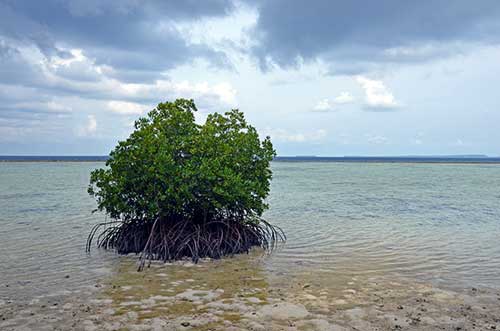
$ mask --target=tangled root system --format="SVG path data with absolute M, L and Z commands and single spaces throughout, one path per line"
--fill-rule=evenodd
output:
M 98 247 L 113 250 L 120 254 L 127 254 L 131 253 L 140 254 L 139 271 L 143 268 L 147 260 L 161 260 L 165 262 L 189 258 L 196 263 L 201 258 L 212 258 L 217 259 L 225 256 L 248 252 L 253 246 L 258 246 L 267 251 L 273 250 L 278 243 L 286 239 L 284 232 L 278 227 L 272 225 L 262 219 L 257 222 L 245 222 L 229 219 L 209 221 L 201 224 L 189 221 L 177 222 L 159 219 L 153 222 L 140 220 L 115 221 L 100 223 L 93 227 L 88 237 L 86 251 L 90 251 L 94 238 Z

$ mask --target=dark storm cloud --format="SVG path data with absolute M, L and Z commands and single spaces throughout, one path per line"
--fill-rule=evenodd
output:
M 197 20 L 206 17 L 215 17 L 228 14 L 233 8 L 232 2 L 228 0 L 190 1 L 145 1 L 131 0 L 118 2 L 114 1 L 78 0 L 74 1 L 56 0 L 40 1 L 18 0 L 0 0 L 0 35 L 24 43 L 33 43 L 46 56 L 57 55 L 61 57 L 71 56 L 61 48 L 82 48 L 86 56 L 94 58 L 97 64 L 106 64 L 120 71 L 131 71 L 144 80 L 144 75 L 140 75 L 139 70 L 151 74 L 151 78 L 155 78 L 155 72 L 172 68 L 196 58 L 203 58 L 216 65 L 223 66 L 228 64 L 224 54 L 215 51 L 205 44 L 192 45 L 179 34 L 173 23 Z M 128 75 L 132 80 L 134 75 Z
M 182 1 L 170 0 L 147 1 L 135 0 L 49 0 L 43 1 L 21 0 L 0 0 L 0 115 L 1 125 L 15 120 L 28 125 L 30 116 L 35 119 L 60 117 L 67 114 L 68 110 L 52 101 L 71 96 L 83 98 L 103 100 L 113 99 L 139 101 L 157 101 L 159 96 L 131 96 L 110 83 L 112 78 L 121 83 L 153 83 L 157 79 L 168 79 L 163 72 L 196 59 L 205 59 L 211 66 L 226 67 L 230 65 L 225 55 L 205 44 L 191 44 L 176 28 L 176 24 L 194 22 L 201 19 L 225 16 L 235 9 L 231 0 Z M 77 59 L 61 65 L 53 65 L 62 59 Z M 71 49 L 81 49 L 81 54 L 72 53 Z
M 410 1 L 390 0 L 372 1 L 358 0 L 342 1 L 320 0 L 312 2 L 302 1 L 274 0 L 276 1 L 260 1 L 258 21 L 253 33 L 258 42 L 252 53 L 259 59 L 261 65 L 265 70 L 271 62 L 283 67 L 296 65 L 302 61 L 321 59 L 332 64 L 332 73 L 357 73 L 372 69 L 374 65 L 405 62 L 413 63 L 450 55 L 457 51 L 457 44 L 475 43 L 486 44 L 497 43 L 500 39 L 500 1 L 494 0 L 475 1 L 465 0 L 432 0 Z

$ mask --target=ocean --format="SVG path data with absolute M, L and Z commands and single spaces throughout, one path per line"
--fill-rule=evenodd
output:
M 500 165 L 484 163 L 450 163 L 334 162 L 310 160 L 306 162 L 272 162 L 273 180 L 266 219 L 286 231 L 287 242 L 272 254 L 264 258 L 265 271 L 271 275 L 321 271 L 332 276 L 353 275 L 385 275 L 432 283 L 443 287 L 458 288 L 478 286 L 500 289 Z M 93 284 L 97 278 L 106 277 L 121 258 L 113 253 L 94 249 L 91 255 L 85 254 L 85 241 L 92 226 L 106 219 L 103 214 L 91 212 L 96 206 L 95 201 L 86 193 L 90 170 L 104 166 L 104 162 L 0 162 L 0 298 L 14 298 L 23 300 Z

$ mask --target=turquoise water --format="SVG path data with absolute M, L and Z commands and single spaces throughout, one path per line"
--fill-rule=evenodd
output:
M 0 297 L 28 299 L 33 296 L 51 293 L 71 288 L 76 284 L 91 284 L 99 277 L 109 271 L 114 259 L 113 254 L 100 253 L 97 249 L 90 258 L 85 252 L 85 241 L 92 224 L 102 220 L 104 216 L 90 213 L 95 207 L 95 203 L 86 191 L 91 170 L 97 167 L 102 167 L 104 163 L 35 162 L 37 163 L 0 163 L 0 263 L 1 267 L 0 288 Z
M 421 164 L 305 163 L 275 163 L 273 167 L 275 172 L 271 195 L 269 200 L 271 207 L 267 215 L 270 220 L 284 228 L 288 236 L 287 246 L 270 259 L 276 268 L 289 268 L 293 264 L 312 270 L 325 270 L 334 273 L 391 273 L 450 287 L 477 286 L 500 288 L 500 166 L 492 165 Z
M 273 162 L 274 176 L 266 219 L 286 230 L 288 241 L 282 248 L 266 259 L 265 264 L 269 271 L 280 275 L 303 270 L 331 272 L 333 274 L 391 274 L 453 287 L 472 286 L 500 287 L 500 165 L 412 164 L 305 162 Z M 95 207 L 95 203 L 86 192 L 90 171 L 104 163 L 77 162 L 15 163 L 0 163 L 0 297 L 28 298 L 88 284 L 109 272 L 119 257 L 111 253 L 94 250 L 90 257 L 85 252 L 85 240 L 92 225 L 104 219 L 103 215 L 90 213 Z

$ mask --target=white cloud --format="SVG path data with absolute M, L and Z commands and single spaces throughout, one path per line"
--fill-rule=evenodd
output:
M 221 101 L 229 105 L 234 106 L 236 105 L 236 89 L 235 89 L 230 85 L 232 84 L 227 83 L 223 82 L 225 83 L 220 83 L 213 86 L 211 91 L 216 95 L 218 96 Z
M 116 113 L 126 115 L 140 115 L 147 111 L 148 107 L 144 105 L 132 102 L 118 101 L 109 101 L 107 104 L 108 109 Z
M 337 104 L 345 104 L 353 102 L 354 100 L 353 96 L 348 92 L 341 92 L 340 95 L 335 98 L 334 101 Z
M 129 102 L 133 104 L 125 106 L 125 110 L 117 110 L 116 113 L 133 114 L 139 114 L 143 112 L 138 105 L 142 105 L 148 109 L 159 102 L 176 99 L 181 97 L 194 99 L 201 108 L 210 109 L 222 106 L 235 106 L 237 102 L 237 90 L 229 83 L 224 81 L 202 82 L 179 81 L 160 78 L 152 82 L 129 83 L 117 78 L 113 71 L 105 65 L 98 65 L 95 60 L 86 56 L 84 51 L 77 49 L 63 49 L 72 55 L 68 58 L 62 58 L 56 57 L 49 59 L 42 54 L 38 52 L 23 48 L 21 53 L 25 55 L 26 65 L 33 68 L 33 72 L 40 76 L 35 79 L 31 76 L 25 81 L 19 82 L 27 87 L 36 88 L 43 92 L 52 93 L 62 90 L 66 94 L 70 93 L 84 98 L 97 99 L 107 102 Z M 115 112 L 117 104 L 111 104 L 109 108 Z
M 176 99 L 181 97 L 194 99 L 200 110 L 208 109 L 211 110 L 220 106 L 228 106 L 233 107 L 237 105 L 236 95 L 236 91 L 231 84 L 224 82 L 211 85 L 207 82 L 195 83 L 184 81 L 176 83 L 165 80 L 158 80 L 153 84 L 123 84 L 121 83 L 117 86 L 116 97 L 121 98 L 116 100 L 108 101 L 106 105 L 109 110 L 115 113 L 123 115 L 141 115 L 154 108 L 158 102 Z M 140 102 L 143 100 L 155 100 L 155 102 L 145 103 Z M 138 100 L 139 102 L 135 102 L 131 100 Z
M 81 49 L 71 49 L 68 51 L 72 56 L 73 57 L 60 58 L 62 57 L 54 56 L 53 58 L 49 59 L 49 65 L 51 65 L 55 67 L 62 66 L 68 66 L 75 62 L 85 62 L 88 60 L 83 54 L 83 50 Z
M 320 112 L 324 112 L 331 111 L 337 109 L 336 105 L 348 104 L 349 103 L 353 102 L 354 100 L 353 96 L 348 92 L 341 92 L 338 96 L 334 98 L 333 102 L 326 98 L 319 101 L 313 109 L 313 111 Z
M 192 84 L 187 81 L 182 81 L 184 82 L 173 84 L 171 87 L 177 94 L 182 95 L 188 95 L 214 97 L 223 103 L 232 106 L 236 105 L 236 90 L 229 83 L 225 82 L 219 83 L 211 86 L 206 82 Z M 162 83 L 163 88 L 168 88 L 168 81 L 167 84 Z
M 159 75 L 157 80 L 140 80 L 136 83 L 132 83 L 115 72 L 113 68 L 100 64 L 85 51 L 80 49 L 60 48 L 67 56 L 47 56 L 34 47 L 18 44 L 6 45 L 0 37 L 0 52 L 9 51 L 8 62 L 3 61 L 3 52 L 0 56 L 0 134 L 14 136 L 26 141 L 37 139 L 43 141 L 57 137 L 67 140 L 69 136 L 104 138 L 101 135 L 118 137 L 117 130 L 98 130 L 98 127 L 107 127 L 109 121 L 127 120 L 127 123 L 153 109 L 159 102 L 172 101 L 178 98 L 193 98 L 200 110 L 198 114 L 235 107 L 237 102 L 237 91 L 229 82 L 217 76 L 200 82 L 176 79 L 175 73 Z M 111 112 L 98 121 L 94 114 L 87 117 L 87 108 Z M 69 120 L 81 118 L 79 122 L 68 123 Z M 205 119 L 200 115 L 196 115 L 198 121 Z M 122 117 L 114 120 L 112 114 Z
M 399 106 L 395 99 L 394 95 L 392 93 L 385 85 L 382 81 L 378 80 L 374 80 L 367 78 L 363 76 L 357 76 L 356 79 L 357 83 L 361 86 L 365 93 L 365 97 L 366 103 L 367 108 L 375 110 L 388 110 L 397 108 Z
M 333 109 L 333 107 L 330 103 L 328 99 L 324 99 L 320 101 L 319 101 L 313 109 L 315 111 L 322 112 L 329 111 Z
M 144 109 L 149 109 L 153 107 L 140 101 L 153 100 L 152 104 L 156 105 L 157 102 L 176 99 L 181 97 L 194 99 L 200 108 L 213 108 L 217 106 L 235 106 L 237 102 L 236 97 L 236 90 L 228 82 L 223 82 L 212 85 L 206 82 L 197 83 L 193 83 L 186 81 L 178 82 L 174 82 L 166 80 L 158 80 L 154 83 L 150 84 L 127 84 L 116 81 L 112 81 L 109 87 L 109 95 L 116 101 L 131 103 L 127 106 L 128 112 L 120 112 L 126 114 L 140 114 L 144 112 Z
M 82 127 L 80 129 L 78 133 L 79 136 L 91 136 L 95 134 L 97 129 L 97 121 L 94 115 L 88 115 L 87 118 L 87 123 Z
M 327 135 L 327 131 L 323 129 L 318 129 L 313 131 L 305 132 L 291 132 L 287 130 L 283 129 L 266 128 L 263 132 L 263 136 L 270 136 L 273 141 L 286 142 L 296 142 L 300 143 L 305 142 L 315 142 L 323 140 Z

